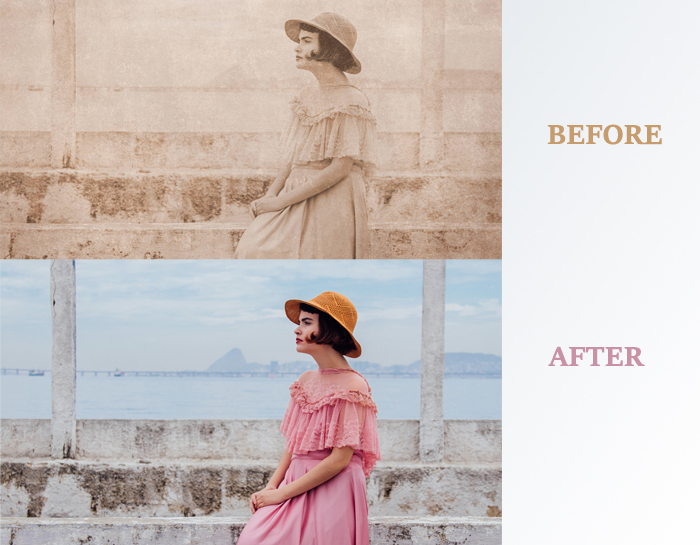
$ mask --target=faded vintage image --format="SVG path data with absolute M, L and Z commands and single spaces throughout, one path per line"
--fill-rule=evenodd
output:
M 499 0 L 288 1 L 250 0 L 179 1 L 147 0 L 0 0 L 2 27 L 0 78 L 2 229 L 2 255 L 7 258 L 501 258 L 501 9 Z

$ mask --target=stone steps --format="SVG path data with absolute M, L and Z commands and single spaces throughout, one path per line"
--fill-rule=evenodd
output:
M 231 259 L 238 242 L 245 229 L 244 225 L 215 223 L 211 224 L 98 224 L 10 224 L 4 223 L 0 232 L 0 255 L 5 259 Z M 501 259 L 501 224 L 487 225 L 440 225 L 421 227 L 406 225 L 369 225 L 370 259 Z
M 185 169 L 128 171 L 51 170 L 26 168 L 0 170 L 0 220 L 3 226 L 0 250 L 5 258 L 231 258 L 242 233 L 252 218 L 248 209 L 250 202 L 262 196 L 274 177 L 274 171 Z M 374 258 L 501 258 L 501 185 L 499 177 L 450 172 L 427 173 L 410 171 L 379 173 L 366 182 L 370 230 L 370 256 Z
M 189 461 L 109 462 L 30 459 L 26 460 L 2 460 L 2 517 L 98 517 L 133 516 L 139 517 L 220 516 L 246 516 L 250 494 L 264 487 L 276 466 L 274 461 Z M 367 496 L 371 516 L 461 516 L 498 517 L 501 513 L 501 464 L 436 464 L 379 462 L 368 479 Z
M 37 545 L 42 544 L 65 545 L 144 545 L 173 544 L 177 543 L 195 545 L 234 545 L 248 517 L 232 518 L 204 517 L 186 518 L 125 518 L 59 519 L 4 518 L 1 532 L 0 545 Z M 483 545 L 500 545 L 502 532 L 501 518 L 459 517 L 429 517 L 370 517 L 370 545 L 456 545 L 460 544 Z

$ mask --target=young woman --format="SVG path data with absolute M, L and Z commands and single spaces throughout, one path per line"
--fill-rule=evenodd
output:
M 369 245 L 364 176 L 367 169 L 376 164 L 376 122 L 365 94 L 350 83 L 345 73 L 355 74 L 360 72 L 361 64 L 352 51 L 358 35 L 350 20 L 333 13 L 324 13 L 310 21 L 290 20 L 285 23 L 285 32 L 295 43 L 296 67 L 313 73 L 319 85 L 303 89 L 292 102 L 292 121 L 283 139 L 284 155 L 282 168 L 265 195 L 251 204 L 254 219 L 239 241 L 234 258 L 334 258 L 347 259 L 368 257 Z
M 285 451 L 266 488 L 252 495 L 250 505 L 253 515 L 240 536 L 238 545 L 369 545 L 366 478 L 380 456 L 377 434 L 376 410 L 367 381 L 350 367 L 344 356 L 359 357 L 362 349 L 352 334 L 357 318 L 355 307 L 345 296 L 334 292 L 325 292 L 310 301 L 290 300 L 285 303 L 287 317 L 299 326 L 295 330 L 297 351 L 311 355 L 319 366 L 318 370 L 305 372 L 290 388 L 291 397 L 280 429 L 286 438 Z

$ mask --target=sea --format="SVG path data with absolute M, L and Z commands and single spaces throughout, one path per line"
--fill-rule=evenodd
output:
M 289 387 L 294 379 L 289 377 L 267 378 L 256 378 L 108 376 L 77 376 L 76 417 L 82 419 L 235 419 L 282 418 L 289 399 Z M 501 378 L 466 377 L 462 378 L 447 378 L 444 383 L 444 419 L 501 419 Z M 51 374 L 42 376 L 0 375 L 0 417 L 5 418 L 51 418 Z M 370 378 L 369 381 L 380 419 L 418 419 L 420 412 L 420 380 L 416 378 Z

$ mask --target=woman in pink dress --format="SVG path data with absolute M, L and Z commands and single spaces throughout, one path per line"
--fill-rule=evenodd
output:
M 357 319 L 356 309 L 347 298 L 335 292 L 325 292 L 310 301 L 291 300 L 286 302 L 285 311 L 290 320 L 300 325 L 295 329 L 297 351 L 311 355 L 319 366 L 318 370 L 304 372 L 290 387 L 291 397 L 280 429 L 286 439 L 286 448 L 277 468 L 265 489 L 253 494 L 250 504 L 253 515 L 241 534 L 237 545 L 369 545 L 368 510 L 366 495 L 366 478 L 380 457 L 375 406 L 367 380 L 350 367 L 344 356 L 359 357 L 362 348 L 352 335 Z
M 244 259 L 256 258 L 279 259 L 342 259 L 365 258 L 369 256 L 369 241 L 365 183 L 367 173 L 376 163 L 376 122 L 365 94 L 351 83 L 345 75 L 360 73 L 361 65 L 353 51 L 357 36 L 356 29 L 348 19 L 333 13 L 323 13 L 310 21 L 290 20 L 285 23 L 285 32 L 296 44 L 296 68 L 310 71 L 315 77 L 318 84 L 303 89 L 291 103 L 292 120 L 282 140 L 283 156 L 279 173 L 264 196 L 250 204 L 255 218 L 239 240 L 234 257 Z

